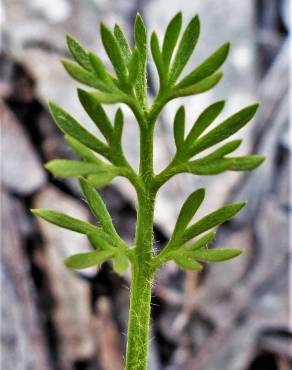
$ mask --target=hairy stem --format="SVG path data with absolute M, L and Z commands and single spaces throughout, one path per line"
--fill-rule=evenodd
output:
M 154 200 L 146 189 L 138 197 L 138 212 L 136 237 L 133 262 L 132 263 L 132 277 L 130 301 L 130 310 L 128 328 L 127 357 L 126 358 L 126 370 L 146 370 L 147 366 L 149 339 L 150 305 L 151 301 L 151 289 L 153 277 L 152 258 L 153 232 L 153 222 Z
M 145 182 L 143 191 L 138 192 L 138 207 L 136 235 L 134 254 L 132 265 L 132 277 L 130 301 L 130 310 L 128 328 L 128 335 L 126 365 L 126 370 L 146 370 L 147 366 L 149 339 L 150 306 L 151 300 L 151 289 L 153 277 L 152 259 L 153 229 L 154 197 L 148 185 Z
M 130 302 L 130 308 L 128 328 L 128 337 L 127 346 L 126 365 L 125 370 L 147 370 L 149 338 L 150 310 L 151 298 L 151 291 L 153 275 L 152 271 L 146 263 L 144 266 L 136 262 L 134 262 L 132 270 L 132 278 Z
M 154 124 L 151 123 L 156 119 L 150 116 L 140 126 L 140 164 L 139 173 L 141 180 L 142 188 L 137 189 L 138 200 L 136 233 L 134 255 L 132 265 L 132 279 L 130 301 L 130 310 L 128 328 L 128 335 L 126 365 L 126 370 L 147 370 L 149 339 L 150 305 L 151 301 L 151 289 L 154 272 L 152 266 L 153 226 L 155 199 L 155 193 L 152 188 L 154 175 L 153 170 L 153 142 Z

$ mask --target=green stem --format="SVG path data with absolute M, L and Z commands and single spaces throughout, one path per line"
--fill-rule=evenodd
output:
M 137 217 L 136 236 L 134 254 L 132 265 L 132 277 L 130 301 L 130 310 L 128 328 L 128 337 L 126 363 L 126 370 L 146 370 L 147 366 L 149 339 L 150 308 L 151 298 L 151 287 L 153 279 L 152 256 L 153 234 L 154 200 L 154 195 L 149 187 L 151 184 L 151 179 L 148 179 L 148 183 L 144 182 L 143 190 L 138 192 L 138 204 Z M 144 166 L 141 160 L 140 170 L 141 174 L 145 174 L 151 171 L 151 163 L 145 161 Z M 145 150 L 142 155 L 146 157 L 152 154 Z
M 153 190 L 153 181 L 154 177 L 153 168 L 153 145 L 154 123 L 155 117 L 149 114 L 146 120 L 140 123 L 140 161 L 139 176 L 141 180 L 142 187 L 137 190 L 138 201 L 136 233 L 134 253 L 132 265 L 132 277 L 130 301 L 130 310 L 128 328 L 128 335 L 126 365 L 125 370 L 146 370 L 148 359 L 149 335 L 151 292 L 154 271 L 152 266 L 153 226 L 155 199 L 155 193 Z
M 146 370 L 147 366 L 149 339 L 150 308 L 151 298 L 151 289 L 154 272 L 152 266 L 153 225 L 154 200 L 149 190 L 144 190 L 138 196 L 138 204 L 137 227 L 133 262 L 132 263 L 132 279 L 130 301 L 130 310 L 128 328 L 128 341 L 127 345 L 126 370 Z
M 152 271 L 145 263 L 145 267 L 134 261 L 132 271 L 132 278 L 130 302 L 130 308 L 128 328 L 128 337 L 127 346 L 126 365 L 125 370 L 147 370 L 149 343 L 150 307 L 151 301 L 151 291 L 153 275 Z

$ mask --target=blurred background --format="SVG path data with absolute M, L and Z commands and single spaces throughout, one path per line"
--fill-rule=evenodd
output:
M 222 118 L 259 99 L 261 106 L 255 119 L 239 135 L 244 141 L 238 153 L 257 153 L 267 156 L 265 163 L 251 174 L 227 173 L 213 177 L 177 176 L 159 192 L 155 216 L 155 240 L 157 249 L 163 247 L 171 232 L 183 200 L 197 187 L 206 186 L 207 194 L 201 215 L 227 202 L 248 199 L 250 204 L 234 219 L 219 229 L 216 246 L 246 247 L 247 253 L 234 261 L 206 266 L 202 273 L 185 273 L 170 263 L 158 274 L 153 288 L 152 315 L 149 370 L 292 370 L 291 317 L 289 322 L 288 226 L 289 204 L 289 156 L 291 150 L 288 133 L 289 105 L 288 0 L 247 0 L 243 1 L 187 0 L 3 0 L 1 7 L 2 48 L 0 65 L 1 121 L 1 163 L 2 255 L 1 263 L 2 299 L 2 370 L 123 370 L 129 298 L 129 275 L 121 277 L 114 274 L 110 264 L 76 274 L 63 266 L 63 259 L 79 250 L 84 251 L 91 248 L 84 237 L 35 219 L 30 212 L 30 208 L 54 208 L 83 219 L 93 221 L 83 201 L 76 180 L 60 181 L 49 176 L 41 165 L 54 158 L 74 158 L 48 113 L 46 99 L 52 99 L 94 131 L 76 97 L 76 84 L 64 71 L 59 60 L 69 56 L 65 44 L 65 33 L 69 33 L 107 60 L 99 38 L 99 25 L 102 20 L 111 26 L 119 22 L 131 40 L 133 21 L 137 11 L 141 12 L 149 30 L 156 29 L 161 38 L 170 18 L 179 10 L 183 11 L 185 24 L 198 12 L 201 19 L 201 38 L 187 69 L 191 69 L 227 40 L 232 42 L 230 55 L 224 67 L 225 77 L 216 89 L 201 95 L 173 102 L 162 113 L 156 132 L 155 168 L 157 172 L 168 163 L 174 151 L 172 132 L 173 117 L 179 105 L 185 104 L 189 128 L 203 108 L 217 100 L 226 99 L 227 103 Z M 133 239 L 135 227 L 135 195 L 127 182 L 119 179 L 101 190 L 119 233 L 129 242 Z M 137 168 L 139 147 L 137 126 L 131 113 L 123 106 L 126 117 L 124 144 L 129 161 Z M 149 64 L 149 99 L 157 89 L 157 76 L 150 59 Z M 107 107 L 110 116 L 114 108 Z

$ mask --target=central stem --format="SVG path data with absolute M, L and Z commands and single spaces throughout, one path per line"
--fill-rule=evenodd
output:
M 149 193 L 144 193 L 138 197 L 138 214 L 135 247 L 135 251 L 132 266 L 132 277 L 130 303 L 130 310 L 128 328 L 127 356 L 126 361 L 126 370 L 146 370 L 147 366 L 149 339 L 150 309 L 151 299 L 151 289 L 154 271 L 151 265 L 153 237 L 153 220 L 154 202 L 150 197 Z
M 149 342 L 149 334 L 151 303 L 151 290 L 154 272 L 152 265 L 153 226 L 155 199 L 155 193 L 152 189 L 153 177 L 153 126 L 149 125 L 145 126 L 141 128 L 140 141 L 140 175 L 142 186 L 137 193 L 138 197 L 137 221 L 134 254 L 132 264 L 132 278 L 130 300 L 130 308 L 128 328 L 128 334 L 126 364 L 125 370 L 147 370 Z
M 149 343 L 149 333 L 151 302 L 151 291 L 153 275 L 149 268 L 134 263 L 132 270 L 131 297 L 130 295 L 130 310 L 128 328 L 128 335 L 127 348 L 126 365 L 125 370 L 146 370 L 147 368 L 148 351 Z
M 147 370 L 147 364 L 149 341 L 150 310 L 151 298 L 151 289 L 154 272 L 151 263 L 152 255 L 153 233 L 153 220 L 154 202 L 147 191 L 138 197 L 139 204 L 138 209 L 137 229 L 136 233 L 135 250 L 132 266 L 132 277 L 130 301 L 130 310 L 128 328 L 127 357 L 126 358 L 126 370 Z

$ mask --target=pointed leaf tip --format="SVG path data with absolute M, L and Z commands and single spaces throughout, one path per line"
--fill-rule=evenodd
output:
M 127 74 L 126 61 L 122 52 L 120 45 L 111 30 L 103 23 L 101 23 L 101 30 L 100 28 L 101 34 L 102 42 L 106 52 L 114 68 L 118 78 L 125 83 L 127 82 Z
M 137 47 L 140 51 L 145 49 L 147 40 L 147 31 L 142 17 L 140 13 L 137 13 L 135 20 L 134 29 L 134 36 L 135 42 Z
M 62 228 L 68 229 L 82 234 L 86 234 L 90 232 L 95 232 L 99 229 L 97 227 L 84 221 L 75 218 L 57 211 L 52 210 L 48 209 L 37 209 L 33 211 L 34 214 L 48 222 L 58 226 Z
M 214 128 L 201 137 L 195 142 L 190 151 L 192 156 L 199 153 L 204 150 L 226 139 L 238 131 L 242 128 L 252 119 L 256 112 L 258 108 L 259 104 L 258 103 L 251 105 L 244 108 L 226 119 Z
M 195 251 L 192 253 L 192 257 L 199 260 L 203 261 L 212 262 L 221 262 L 229 260 L 234 258 L 242 254 L 245 250 L 246 249 L 235 249 L 215 248 L 213 249 L 203 249 Z
M 88 57 L 88 53 L 86 49 L 72 36 L 67 33 L 66 36 L 67 45 L 70 52 L 72 56 L 79 65 L 80 65 L 87 70 L 90 71 L 92 70 L 91 64 Z
M 197 139 L 198 139 L 205 130 L 210 126 L 223 110 L 225 105 L 225 101 L 223 100 L 214 103 L 205 109 L 199 116 L 195 122 L 188 135 L 185 144 L 190 157 L 192 156 L 192 147 Z
M 142 22 L 140 23 L 144 24 L 143 18 L 140 12 L 137 12 L 135 19 L 135 22 Z
M 197 15 L 191 19 L 184 32 L 180 41 L 171 67 L 170 74 L 170 83 L 173 84 L 179 77 L 190 58 L 197 43 L 200 31 L 200 25 L 199 18 Z
M 229 220 L 233 217 L 246 205 L 245 201 L 242 202 L 229 204 L 225 206 L 214 211 L 193 224 L 186 229 L 182 237 L 182 242 L 185 243 L 190 240 L 206 231 L 218 226 L 224 223 Z
M 114 34 L 119 45 L 125 60 L 127 65 L 130 61 L 132 52 L 130 47 L 129 44 L 128 40 L 126 36 L 119 25 L 117 24 L 115 24 L 114 29 Z
M 177 43 L 182 25 L 182 14 L 183 13 L 179 12 L 172 18 L 167 27 L 164 38 L 162 48 L 162 54 L 164 65 L 164 66 L 168 71 L 169 67 L 169 66 L 175 47 Z
M 172 239 L 176 238 L 177 235 L 183 233 L 193 217 L 199 208 L 203 201 L 205 196 L 205 190 L 204 188 L 200 188 L 195 191 L 187 198 L 182 207 L 177 220 L 174 230 L 173 234 Z
M 230 167 L 229 169 L 233 171 L 250 171 L 255 169 L 261 165 L 265 159 L 265 157 L 263 156 L 255 155 L 251 155 L 249 156 L 244 156 L 240 157 L 228 158 L 230 162 Z

